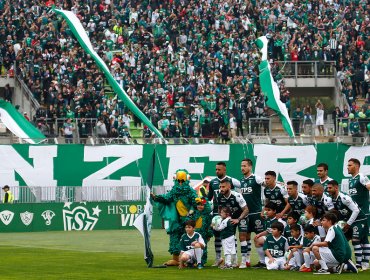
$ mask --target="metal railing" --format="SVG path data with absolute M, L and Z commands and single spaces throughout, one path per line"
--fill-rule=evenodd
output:
M 64 136 L 63 131 L 63 126 L 67 119 L 68 118 L 37 118 L 36 117 L 35 122 L 37 126 L 40 122 L 42 126 L 43 125 L 46 124 L 47 133 L 44 133 L 46 137 L 52 138 Z M 77 141 L 77 143 L 85 142 L 83 141 L 89 137 L 87 136 L 94 136 L 95 132 L 95 126 L 97 122 L 97 118 L 83 118 L 87 121 L 85 122 L 87 131 L 87 135 L 82 140 L 80 136 L 79 125 L 81 122 L 81 118 L 75 118 L 71 119 L 73 120 L 72 124 L 75 130 L 74 131 L 74 137 Z
M 23 80 L 21 76 L 17 73 L 17 65 L 15 61 L 13 65 L 14 70 L 14 74 L 15 86 L 17 85 L 17 82 L 21 88 L 22 96 L 21 100 L 21 104 L 19 104 L 25 111 L 29 110 L 29 115 L 32 119 L 34 114 L 40 107 L 39 103 L 27 85 Z M 26 98 L 29 102 L 29 108 L 25 108 L 25 103 L 24 98 Z
M 325 78 L 333 78 L 335 73 L 335 67 L 336 61 L 277 61 L 279 68 L 279 72 L 286 78 L 305 78 L 309 77 L 314 78 L 312 77 Z
M 108 202 L 113 201 L 141 201 L 146 199 L 146 188 L 139 186 L 11 186 L 10 188 L 14 196 L 14 204 L 25 203 L 39 203 L 62 202 L 73 202 L 96 201 L 104 201 Z M 156 194 L 166 194 L 173 186 L 153 186 L 153 192 Z M 3 198 L 4 193 L 1 193 L 1 202 Z
M 369 132 L 367 126 L 370 122 L 370 118 L 360 118 L 356 119 L 344 118 L 338 118 L 335 120 L 336 134 L 339 136 L 351 136 L 355 138 L 357 137 L 360 138 L 367 137 L 365 136 L 370 135 L 370 130 Z M 359 128 L 359 130 L 357 134 L 353 134 L 351 131 L 351 123 L 355 123 L 353 122 L 358 122 Z
M 263 135 L 271 135 L 272 127 L 272 119 L 270 118 L 249 118 L 248 121 L 248 128 L 249 134 L 256 135 L 256 136 Z

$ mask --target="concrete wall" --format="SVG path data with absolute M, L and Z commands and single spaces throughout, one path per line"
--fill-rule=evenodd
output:
M 12 102 L 13 105 L 19 105 L 20 107 L 19 111 L 23 113 L 23 112 L 27 112 L 28 116 L 32 118 L 36 112 L 34 107 L 27 94 L 24 94 L 23 90 L 20 84 L 16 80 L 15 78 L 0 77 L 0 98 L 4 98 L 4 88 L 6 84 L 9 84 L 13 91 L 13 95 Z

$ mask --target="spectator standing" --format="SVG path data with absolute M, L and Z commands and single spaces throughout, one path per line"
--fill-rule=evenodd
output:
M 318 127 L 319 135 L 323 136 L 324 134 L 324 108 L 322 103 L 318 100 L 315 106 L 316 108 L 316 126 Z
M 6 185 L 1 189 L 3 189 L 5 194 L 4 193 L 3 202 L 5 204 L 12 204 L 14 201 L 14 196 L 10 190 L 10 187 L 7 185 Z
M 63 125 L 63 129 L 65 138 L 65 143 L 68 144 L 72 144 L 73 142 L 73 132 L 75 129 L 73 125 L 72 120 L 69 118 L 68 118 Z
M 293 113 L 293 125 L 294 131 L 297 137 L 298 136 L 300 135 L 300 131 L 301 123 L 304 117 L 304 115 L 302 111 L 301 110 L 300 106 L 297 106 L 296 110 Z

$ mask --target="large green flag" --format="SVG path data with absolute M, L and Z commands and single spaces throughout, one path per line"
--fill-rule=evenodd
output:
M 134 103 L 131 99 L 126 93 L 119 85 L 111 74 L 109 69 L 105 63 L 95 51 L 85 30 L 82 25 L 80 21 L 73 12 L 69 11 L 61 10 L 57 9 L 53 9 L 55 13 L 61 15 L 66 21 L 69 27 L 76 38 L 86 53 L 90 54 L 100 69 L 104 74 L 114 91 L 130 110 L 134 114 L 146 125 L 150 128 L 150 130 L 156 134 L 159 138 L 164 139 L 160 132 Z
M 267 53 L 267 48 L 268 40 L 265 35 L 257 39 L 256 43 L 262 55 L 261 61 L 259 65 L 259 70 L 260 72 L 259 79 L 262 92 L 265 94 L 266 105 L 277 113 L 282 123 L 283 128 L 287 132 L 290 137 L 295 137 L 294 132 L 291 121 L 289 116 L 288 111 L 284 103 L 280 101 L 280 91 L 278 87 L 271 74 L 271 70 L 270 66 L 268 62 Z
M 10 131 L 18 137 L 27 142 L 31 144 L 36 144 L 42 142 L 47 138 L 34 126 L 21 114 L 16 110 L 12 104 L 4 100 L 0 100 L 0 118 L 2 122 Z

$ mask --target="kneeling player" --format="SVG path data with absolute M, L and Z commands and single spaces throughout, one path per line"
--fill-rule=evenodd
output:
M 185 263 L 191 266 L 196 262 L 198 269 L 203 269 L 202 260 L 203 250 L 205 247 L 205 243 L 200 233 L 195 232 L 195 221 L 190 220 L 185 223 L 185 229 L 186 233 L 181 237 L 180 242 L 180 246 L 181 250 L 179 259 L 180 263 L 179 267 L 180 269 L 185 267 Z
M 263 246 L 264 251 L 266 255 L 265 260 L 266 266 L 268 270 L 283 270 L 286 262 L 285 259 L 285 253 L 288 249 L 289 245 L 287 240 L 282 234 L 284 229 L 284 225 L 279 222 L 274 222 L 271 226 L 271 230 L 272 230 L 271 234 L 267 236 L 265 242 Z
M 324 214 L 321 222 L 324 229 L 326 230 L 327 234 L 323 242 L 316 242 L 311 245 L 312 249 L 316 259 L 315 264 L 321 267 L 316 274 L 330 274 L 327 269 L 331 268 L 338 267 L 339 271 L 336 271 L 340 274 L 345 264 L 347 264 L 348 268 L 357 274 L 357 270 L 351 260 L 351 255 L 352 253 L 349 245 L 342 231 L 339 227 L 335 226 L 337 219 L 336 215 L 332 213 Z
M 302 242 L 303 237 L 302 236 L 301 226 L 297 224 L 293 224 L 290 229 L 290 233 L 291 235 L 288 239 L 289 249 L 290 251 L 285 268 L 287 270 L 291 270 L 295 271 L 299 270 L 302 265 L 303 260 L 302 247 L 303 247 Z

